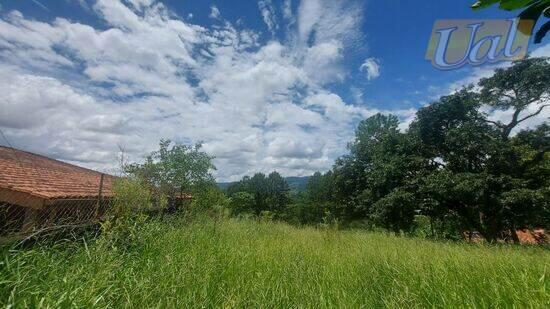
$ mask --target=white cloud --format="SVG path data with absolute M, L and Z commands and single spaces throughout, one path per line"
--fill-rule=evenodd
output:
M 264 21 L 268 28 L 270 32 L 274 35 L 279 26 L 276 19 L 277 17 L 272 3 L 271 0 L 261 0 L 259 1 L 258 2 L 258 6 L 262 15 Z
M 533 128 L 546 122 L 550 119 L 550 108 L 546 107 L 540 114 L 534 117 L 528 119 L 522 122 L 514 128 L 510 135 L 516 135 L 519 131 L 530 128 Z M 512 119 L 514 113 L 513 109 L 504 110 L 490 109 L 485 106 L 485 111 L 488 115 L 488 119 L 494 121 L 499 121 L 503 123 L 509 123 Z M 539 110 L 541 103 L 537 102 L 531 104 L 520 114 L 519 119 L 529 115 L 533 114 Z
M 282 10 L 283 14 L 283 18 L 289 21 L 293 21 L 294 19 L 293 13 L 292 10 L 292 0 L 285 0 L 283 4 Z
M 530 53 L 530 56 L 535 57 L 550 57 L 550 43 L 547 44 L 542 46 L 534 50 Z
M 141 0 L 126 1 L 98 0 L 91 8 L 103 24 L 101 28 L 61 18 L 48 22 L 41 22 L 27 18 L 18 12 L 11 12 L 0 18 L 0 110 L 0 125 L 14 146 L 94 168 L 109 169 L 116 165 L 118 146 L 123 145 L 131 160 L 138 160 L 154 148 L 161 137 L 187 143 L 204 141 L 204 149 L 215 156 L 218 180 L 234 180 L 257 171 L 268 172 L 275 169 L 286 175 L 306 175 L 329 168 L 336 157 L 345 152 L 345 145 L 351 139 L 356 122 L 379 111 L 347 104 L 336 94 L 324 88 L 326 84 L 341 82 L 346 73 L 341 63 L 344 49 L 354 45 L 354 40 L 360 37 L 358 28 L 361 12 L 345 10 L 354 3 L 303 0 L 296 15 L 299 24 L 287 31 L 287 40 L 283 43 L 276 41 L 259 44 L 259 33 L 249 29 L 238 29 L 229 22 L 213 27 L 203 27 L 178 17 L 160 2 Z M 220 18 L 219 9 L 211 7 L 215 17 Z M 407 111 L 398 111 L 403 119 L 408 117 Z M 311 40 L 304 40 L 303 36 L 310 36 Z
M 219 19 L 221 15 L 221 14 L 218 8 L 214 5 L 213 5 L 210 7 L 211 11 L 209 15 L 210 18 L 215 19 Z
M 39 1 L 37 0 L 31 0 L 33 3 L 42 9 L 48 12 L 50 12 L 49 8 L 47 7 Z
M 381 73 L 380 72 L 380 63 L 378 59 L 374 58 L 367 58 L 360 67 L 360 70 L 365 72 L 366 76 L 369 81 L 373 80 L 379 77 Z
M 350 48 L 354 46 L 361 37 L 360 26 L 362 22 L 362 16 L 363 8 L 360 2 L 344 0 L 340 1 L 322 0 L 302 0 L 298 8 L 298 39 L 300 44 L 305 45 L 312 43 L 315 44 L 336 40 L 340 41 Z

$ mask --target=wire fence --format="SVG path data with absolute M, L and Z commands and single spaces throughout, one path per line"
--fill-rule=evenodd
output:
M 99 196 L 86 199 L 69 199 L 41 200 L 31 196 L 22 197 L 19 192 L 11 191 L 0 188 L 0 245 L 8 244 L 38 237 L 62 234 L 67 231 L 95 226 L 114 215 L 115 203 L 113 197 L 102 198 Z M 138 210 L 149 215 L 162 214 L 170 214 L 188 207 L 191 201 L 190 196 L 183 198 L 169 198 L 166 205 L 160 206 L 155 196 L 147 209 Z
M 106 216 L 111 204 L 110 200 L 69 200 L 61 200 L 46 204 L 39 208 L 28 207 L 17 204 L 0 201 L 0 244 L 4 244 L 38 235 L 70 228 L 90 226 L 101 222 Z
M 107 175 L 39 155 L 14 148 L 0 128 L 0 136 L 8 147 L 0 145 L 0 245 L 51 231 L 58 231 L 63 229 L 97 224 L 103 220 L 111 207 L 111 197 L 104 195 L 111 193 L 113 176 Z M 78 196 L 79 198 L 68 198 Z

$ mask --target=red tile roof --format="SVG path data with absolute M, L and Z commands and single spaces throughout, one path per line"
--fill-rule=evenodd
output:
M 44 199 L 81 199 L 98 197 L 101 173 L 39 155 L 7 147 L 0 146 L 0 188 L 8 189 L 14 191 L 23 192 Z M 104 177 L 102 195 L 106 197 L 112 196 L 112 183 L 115 176 L 105 175 Z

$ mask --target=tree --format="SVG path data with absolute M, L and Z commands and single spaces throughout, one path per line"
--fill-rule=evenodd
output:
M 229 200 L 226 196 L 223 191 L 216 186 L 212 185 L 201 189 L 201 190 L 194 194 L 193 199 L 191 206 L 196 210 L 205 210 L 210 209 L 221 210 L 226 209 L 229 205 Z
M 332 171 L 328 171 L 327 173 L 323 174 L 319 172 L 314 173 L 308 180 L 306 187 L 305 193 L 308 200 L 313 203 L 323 203 L 334 199 L 333 195 L 334 187 L 333 189 L 334 184 L 333 175 Z
M 524 9 L 519 15 L 520 20 L 533 20 L 533 28 L 542 15 L 550 19 L 550 1 L 546 0 L 478 0 L 471 6 L 474 10 L 486 8 L 500 2 L 499 8 L 505 10 L 511 11 L 520 9 Z M 535 43 L 540 43 L 550 29 L 550 21 L 548 21 L 538 30 L 535 36 Z M 525 29 L 526 34 L 530 34 L 534 31 L 532 27 L 526 31 Z
M 306 184 L 305 191 L 302 193 L 297 193 L 292 196 L 292 203 L 289 210 L 289 216 L 294 216 L 296 217 L 294 221 L 304 224 L 317 224 L 323 222 L 323 219 L 337 212 L 336 204 L 334 201 L 334 181 L 332 171 L 329 171 L 324 174 L 317 172 L 310 176 Z
M 274 171 L 268 175 L 267 179 L 268 185 L 268 193 L 267 204 L 269 210 L 277 213 L 281 213 L 284 211 L 290 200 L 289 194 L 290 190 L 289 184 L 287 182 L 278 172 Z
M 230 205 L 231 211 L 235 214 L 248 213 L 252 213 L 254 209 L 254 196 L 247 192 L 235 192 L 230 199 Z
M 348 145 L 349 153 L 336 161 L 333 169 L 334 197 L 344 208 L 337 214 L 347 220 L 368 218 L 378 225 L 393 231 L 411 231 L 417 213 L 430 218 L 432 228 L 443 228 L 445 234 L 452 232 L 459 234 L 463 231 L 478 231 L 491 242 L 518 229 L 543 224 L 548 216 L 548 204 L 545 199 L 549 190 L 548 147 L 548 126 L 544 125 L 535 130 L 528 130 L 513 136 L 513 131 L 523 122 L 541 113 L 549 100 L 550 68 L 547 58 L 535 58 L 513 63 L 511 67 L 497 70 L 493 76 L 481 80 L 477 86 L 469 86 L 420 109 L 407 132 L 399 132 L 399 122 L 396 116 L 376 115 L 360 122 L 353 141 Z M 512 111 L 513 116 L 509 122 L 495 121 L 488 117 L 487 109 Z M 320 175 L 313 175 L 312 189 L 318 192 Z
M 397 234 L 401 231 L 410 232 L 414 229 L 414 218 L 419 208 L 413 193 L 408 192 L 402 188 L 397 188 L 374 203 L 371 217 L 373 218 L 374 222 Z
M 290 201 L 290 187 L 284 178 L 278 172 L 272 172 L 266 178 L 266 175 L 262 173 L 257 173 L 251 177 L 246 176 L 240 181 L 232 184 L 227 188 L 228 195 L 232 198 L 239 194 L 244 192 L 253 197 L 253 202 L 250 210 L 257 215 L 264 211 L 270 211 L 281 215 Z
M 400 132 L 398 128 L 399 122 L 397 116 L 377 114 L 360 122 L 356 131 L 355 139 L 349 144 L 350 153 L 337 161 L 333 170 L 336 189 L 336 197 L 345 207 L 339 215 L 343 213 L 346 220 L 363 220 L 368 219 L 392 230 L 401 229 L 408 232 L 410 226 L 407 222 L 414 221 L 414 212 L 407 208 L 414 204 L 403 205 L 403 210 L 398 207 L 397 202 L 410 198 L 412 181 L 421 173 L 428 169 L 429 162 L 421 155 L 420 145 L 415 136 Z M 391 221 L 398 218 L 396 214 L 409 217 L 402 217 L 396 222 Z
M 356 130 L 354 140 L 348 144 L 349 154 L 337 160 L 333 170 L 335 175 L 336 195 L 340 203 L 344 204 L 346 208 L 344 212 L 348 220 L 368 218 L 368 207 L 380 197 L 393 189 L 385 185 L 389 180 L 384 178 L 382 174 L 375 175 L 376 172 L 383 172 L 380 168 L 382 163 L 384 142 L 388 146 L 399 133 L 398 128 L 399 121 L 397 117 L 392 115 L 386 116 L 379 113 L 360 122 Z M 359 198 L 360 196 L 369 198 Z
M 410 134 L 416 134 L 424 147 L 423 155 L 431 162 L 436 162 L 439 166 L 418 181 L 422 211 L 433 219 L 440 221 L 456 218 L 461 229 L 478 231 L 491 242 L 508 234 L 514 235 L 515 229 L 529 227 L 526 223 L 541 224 L 537 217 L 547 217 L 547 205 L 542 202 L 548 182 L 548 130 L 546 124 L 535 130 L 529 130 L 512 137 L 512 131 L 522 122 L 539 114 L 547 106 L 543 102 L 548 99 L 549 68 L 547 59 L 528 59 L 521 62 L 517 62 L 510 68 L 497 70 L 494 75 L 479 82 L 479 93 L 472 86 L 445 97 L 418 111 L 416 121 L 411 125 Z M 511 109 L 513 113 L 512 119 L 506 123 L 490 120 L 487 114 L 480 111 L 485 106 L 505 110 Z M 526 115 L 522 115 L 529 105 L 538 104 L 537 110 Z
M 507 123 L 485 119 L 485 121 L 493 125 L 499 130 L 503 139 L 508 139 L 513 129 L 523 122 L 541 113 L 544 109 L 550 105 L 550 58 L 530 58 L 520 61 L 515 61 L 511 67 L 497 69 L 494 75 L 490 77 L 481 79 L 479 86 L 481 87 L 480 96 L 480 102 L 494 109 L 505 110 L 512 110 L 513 114 L 512 119 Z M 525 112 L 531 104 L 537 105 L 536 111 L 525 114 Z
M 193 146 L 175 144 L 168 140 L 162 140 L 159 144 L 159 150 L 153 152 L 147 156 L 144 163 L 137 163 L 126 165 L 124 168 L 125 172 L 144 180 L 150 186 L 170 197 L 174 197 L 186 193 L 192 193 L 211 186 L 215 183 L 211 171 L 216 169 L 212 162 L 213 157 L 200 150 L 202 146 L 200 143 Z

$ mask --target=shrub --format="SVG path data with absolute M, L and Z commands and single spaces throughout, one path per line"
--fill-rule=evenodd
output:
M 249 213 L 253 213 L 254 203 L 254 196 L 247 192 L 238 192 L 233 194 L 230 200 L 229 204 L 232 214 L 236 215 Z
M 152 205 L 153 197 L 151 192 L 148 187 L 138 180 L 127 178 L 123 178 L 115 181 L 113 185 L 114 197 L 110 215 L 115 218 L 121 218 L 130 216 L 134 213 L 151 209 Z
M 228 216 L 229 199 L 226 196 L 222 190 L 214 186 L 210 186 L 199 191 L 194 195 L 191 204 L 191 210 L 194 215 L 201 214 L 207 214 L 211 216 L 218 217 L 223 217 Z
M 146 221 L 148 217 L 144 211 L 151 210 L 152 206 L 153 197 L 151 192 L 148 187 L 138 180 L 129 178 L 124 178 L 116 180 L 113 186 L 114 196 L 112 206 L 105 221 L 101 224 L 102 234 L 102 243 L 112 247 L 126 249 L 136 245 L 139 235 L 139 229 Z

